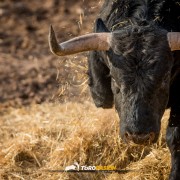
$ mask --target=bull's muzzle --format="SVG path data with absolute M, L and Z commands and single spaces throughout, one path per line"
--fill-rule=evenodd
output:
M 153 143 L 155 140 L 155 133 L 153 132 L 146 134 L 131 134 L 128 132 L 126 132 L 124 138 L 124 140 L 128 143 L 132 142 L 136 144 L 146 145 L 149 144 Z

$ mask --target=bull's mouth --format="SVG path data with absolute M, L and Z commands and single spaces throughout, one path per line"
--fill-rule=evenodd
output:
M 158 138 L 157 138 L 158 136 L 153 132 L 152 132 L 148 134 L 130 134 L 126 132 L 123 138 L 124 141 L 129 144 L 133 144 L 144 145 L 150 145 L 156 142 Z

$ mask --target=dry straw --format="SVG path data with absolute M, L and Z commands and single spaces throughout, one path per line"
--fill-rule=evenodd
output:
M 169 171 L 170 155 L 165 143 L 165 129 L 169 112 L 167 111 L 163 117 L 162 130 L 160 138 L 157 144 L 148 147 L 138 146 L 129 146 L 123 143 L 119 137 L 119 121 L 117 116 L 113 110 L 108 110 L 96 109 L 90 102 L 84 102 L 84 104 L 72 103 L 67 103 L 63 105 L 50 104 L 38 105 L 33 105 L 27 108 L 16 109 L 10 108 L 3 112 L 1 117 L 0 148 L 0 179 L 37 179 L 41 180 L 48 179 L 101 179 L 108 180 L 146 179 L 151 180 L 160 179 L 167 179 Z M 47 170 L 54 170 L 63 169 L 67 166 L 72 164 L 76 161 L 81 165 L 113 165 L 120 169 L 130 169 L 135 171 L 122 174 L 114 173 L 69 173 L 47 172 Z

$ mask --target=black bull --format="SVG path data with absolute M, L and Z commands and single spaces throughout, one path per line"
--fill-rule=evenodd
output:
M 176 180 L 180 180 L 180 36 L 178 32 L 180 32 L 180 3 L 176 0 L 167 0 L 163 1 L 151 0 L 118 0 L 114 1 L 110 0 L 106 0 L 103 6 L 99 16 L 95 24 L 94 33 L 76 38 L 66 42 L 58 44 L 52 27 L 51 26 L 49 39 L 51 51 L 55 54 L 61 56 L 86 51 L 90 51 L 89 62 L 89 85 L 94 102 L 97 107 L 111 108 L 114 103 L 120 118 L 120 130 L 122 139 L 127 142 L 133 141 L 138 144 L 146 144 L 156 142 L 160 131 L 161 119 L 166 108 L 171 108 L 169 123 L 167 129 L 167 143 L 171 153 L 172 159 L 172 166 L 170 179 Z

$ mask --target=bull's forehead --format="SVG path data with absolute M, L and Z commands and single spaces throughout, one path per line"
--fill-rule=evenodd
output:
M 156 82 L 160 81 L 168 74 L 170 74 L 173 63 L 173 62 L 170 55 L 169 58 L 165 53 L 161 55 L 161 54 L 153 52 L 150 51 L 149 54 L 143 53 L 144 49 L 142 49 L 142 51 L 138 50 L 134 50 L 132 49 L 127 52 L 123 53 L 120 55 L 118 55 L 113 52 L 112 52 L 111 56 L 108 57 L 108 61 L 110 69 L 110 72 L 113 78 L 117 81 L 128 81 L 133 83 L 137 82 L 143 82 L 147 80 L 149 82 Z
M 116 54 L 120 54 L 124 53 L 124 55 L 128 54 L 133 52 L 134 55 L 143 55 L 149 53 L 147 52 L 155 51 L 159 49 L 161 49 L 161 47 L 168 49 L 169 49 L 169 47 L 166 34 L 162 33 L 162 34 L 152 31 L 153 32 L 143 32 L 145 33 L 139 32 L 132 32 L 128 33 L 123 31 L 124 32 L 119 31 L 121 32 L 117 32 L 113 33 L 112 38 L 112 43 L 111 41 L 112 48 Z M 161 52 L 162 51 L 158 52 L 161 53 Z
M 129 49 L 129 51 L 118 55 L 112 50 L 111 54 L 108 57 L 108 62 L 110 69 L 111 76 L 112 76 L 115 81 L 118 85 L 122 85 L 123 84 L 129 86 L 134 87 L 134 89 L 138 88 L 147 89 L 145 88 L 151 89 L 161 85 L 166 78 L 170 77 L 172 65 L 173 65 L 173 61 L 171 55 L 166 52 L 163 52 L 159 53 L 159 51 L 155 52 L 152 51 L 154 50 L 150 50 L 144 49 L 148 52 L 143 52 L 144 50 L 143 48 L 138 50 L 134 49 Z
M 167 38 L 167 32 L 158 28 L 153 26 L 140 27 L 134 26 L 136 27 L 131 26 L 126 29 L 113 32 L 112 35 L 111 50 L 108 54 L 108 62 L 111 72 L 115 79 L 117 79 L 120 77 L 127 77 L 124 79 L 130 79 L 132 82 L 134 78 L 144 80 L 145 78 L 150 81 L 161 80 L 166 74 L 166 73 L 170 71 L 173 64 L 171 53 L 168 43 Z

